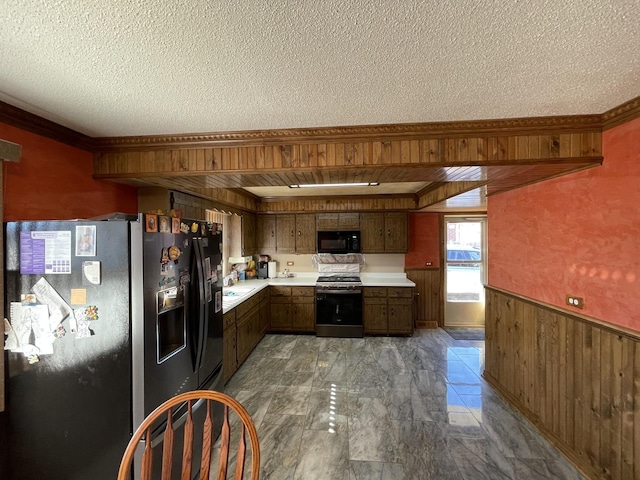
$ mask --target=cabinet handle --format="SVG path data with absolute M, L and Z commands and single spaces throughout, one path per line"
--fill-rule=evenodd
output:
M 301 231 L 298 231 L 298 236 L 301 236 Z
M 271 232 L 271 237 L 274 237 L 274 231 Z
M 379 232 L 380 236 L 383 236 L 383 231 L 381 228 Z
M 388 229 L 387 235 L 390 236 L 391 235 L 391 231 L 389 230 Z
M 291 232 L 291 236 L 294 236 L 294 232 L 293 229 Z

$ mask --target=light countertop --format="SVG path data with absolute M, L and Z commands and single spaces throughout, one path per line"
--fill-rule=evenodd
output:
M 255 279 L 240 281 L 232 286 L 223 288 L 223 313 L 227 313 L 241 303 L 269 286 L 306 286 L 315 287 L 318 273 L 296 273 L 294 277 L 286 277 L 267 279 Z M 359 273 L 364 287 L 415 287 L 415 283 L 408 279 L 404 273 Z

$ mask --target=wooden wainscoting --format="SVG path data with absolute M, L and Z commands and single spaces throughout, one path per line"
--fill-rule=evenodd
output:
M 437 328 L 442 321 L 442 296 L 441 273 L 440 269 L 414 268 L 405 270 L 407 278 L 416 284 L 415 291 L 418 295 L 415 305 L 416 310 L 415 317 L 415 328 Z
M 591 319 L 491 287 L 486 287 L 486 341 L 484 378 L 495 387 L 579 468 L 590 478 L 617 480 L 640 480 L 640 334 Z

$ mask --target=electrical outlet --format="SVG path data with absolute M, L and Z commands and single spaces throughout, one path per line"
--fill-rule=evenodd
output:
M 432 262 L 428 261 L 426 263 L 425 261 L 425 266 L 430 267 L 428 266 L 432 266 Z
M 578 297 L 573 295 L 567 294 L 565 300 L 566 304 L 570 306 L 582 309 L 584 308 L 584 298 L 582 297 Z
M 294 262 L 292 261 L 287 261 L 287 266 L 294 266 Z

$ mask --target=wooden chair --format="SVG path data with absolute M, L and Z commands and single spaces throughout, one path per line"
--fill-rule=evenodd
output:
M 218 480 L 226 479 L 230 441 L 229 409 L 235 412 L 241 420 L 241 429 L 236 460 L 235 479 L 239 480 L 243 477 L 246 449 L 245 432 L 248 432 L 251 450 L 251 480 L 258 480 L 260 465 L 260 451 L 257 433 L 253 421 L 246 410 L 239 402 L 225 394 L 214 391 L 197 390 L 181 394 L 163 403 L 147 416 L 133 435 L 123 455 L 118 475 L 118 480 L 131 480 L 131 465 L 138 446 L 144 441 L 141 465 L 136 465 L 135 469 L 140 469 L 142 480 L 151 480 L 153 454 L 152 456 L 151 437 L 152 428 L 166 415 L 166 426 L 164 433 L 162 451 L 162 480 L 168 480 L 172 478 L 174 431 L 172 408 L 187 401 L 187 413 L 184 428 L 181 479 L 192 480 L 192 454 L 194 430 L 192 406 L 197 401 L 203 398 L 206 402 L 206 417 L 204 421 L 202 449 L 199 479 L 209 480 L 211 462 L 213 453 L 213 424 L 211 411 L 213 402 L 218 402 L 224 405 L 224 419 L 220 436 L 220 452 L 218 462 Z

